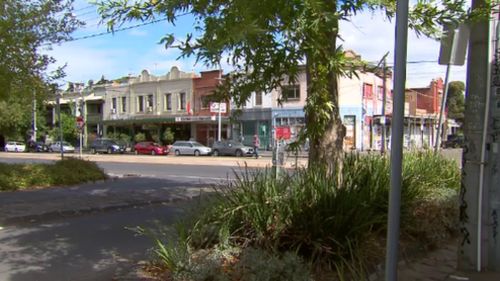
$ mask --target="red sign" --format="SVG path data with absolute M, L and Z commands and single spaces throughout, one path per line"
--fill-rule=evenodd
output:
M 84 124 L 84 120 L 82 116 L 78 116 L 77 118 L 76 116 L 76 123 L 78 128 L 81 129 L 83 128 Z
M 287 140 L 291 138 L 291 132 L 290 127 L 284 126 L 282 127 L 276 127 L 276 138 L 279 139 L 283 139 Z

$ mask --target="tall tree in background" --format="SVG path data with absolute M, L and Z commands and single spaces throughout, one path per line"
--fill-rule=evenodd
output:
M 182 51 L 182 57 L 194 56 L 207 66 L 218 66 L 223 59 L 233 66 L 235 71 L 228 75 L 220 92 L 228 94 L 240 106 L 249 98 L 252 92 L 269 92 L 273 89 L 279 89 L 282 84 L 294 83 L 301 65 L 305 63 L 306 68 L 308 88 L 305 108 L 307 132 L 300 138 L 308 137 L 310 141 L 309 165 L 316 167 L 321 164 L 325 164 L 328 171 L 334 171 L 342 158 L 342 144 L 345 133 L 341 121 L 339 110 L 338 76 L 351 76 L 359 67 L 359 61 L 346 57 L 338 40 L 340 35 L 339 22 L 349 20 L 354 15 L 365 10 L 372 11 L 381 10 L 389 19 L 394 16 L 396 4 L 395 0 L 370 1 L 366 0 L 167 0 L 129 1 L 125 0 L 100 0 L 98 5 L 101 15 L 107 22 L 110 29 L 129 20 L 149 21 L 159 17 L 166 17 L 170 22 L 175 23 L 179 15 L 190 14 L 196 19 L 193 32 L 186 35 L 185 40 L 177 42 L 172 34 L 167 34 L 161 41 L 167 47 L 177 46 Z M 450 21 L 461 20 L 465 17 L 464 0 L 429 1 L 423 0 L 416 3 L 411 11 L 410 26 L 420 32 L 433 35 L 440 29 L 439 25 Z
M 49 84 L 52 80 L 64 76 L 63 69 L 60 68 L 49 74 L 47 70 L 48 66 L 56 60 L 42 52 L 49 50 L 52 44 L 60 43 L 70 38 L 70 34 L 81 24 L 72 13 L 73 0 L 0 0 L 0 133 L 9 138 L 21 138 L 29 128 L 32 107 L 30 105 L 35 92 L 39 110 L 43 106 L 42 102 L 49 91 Z
M 461 126 L 464 122 L 465 100 L 465 95 L 464 97 L 465 90 L 465 86 L 464 82 L 460 81 L 453 81 L 449 83 L 446 105 L 447 103 L 447 117 L 456 120 Z

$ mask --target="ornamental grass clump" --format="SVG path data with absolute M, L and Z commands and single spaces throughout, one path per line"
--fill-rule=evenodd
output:
M 271 253 L 283 253 L 291 251 L 312 264 L 326 264 L 336 269 L 339 275 L 362 276 L 370 270 L 370 265 L 378 263 L 383 256 L 387 219 L 390 165 L 388 156 L 347 154 L 344 158 L 341 182 L 336 174 L 328 174 L 321 168 L 300 169 L 284 174 L 277 178 L 271 170 L 239 174 L 235 181 L 217 188 L 217 192 L 211 203 L 204 207 L 190 226 L 185 241 L 193 252 L 200 248 L 205 250 L 223 246 L 244 248 L 251 247 L 262 249 Z M 432 153 L 413 152 L 404 155 L 401 215 L 401 233 L 411 240 L 429 244 L 449 236 L 453 231 L 454 204 L 459 186 L 460 174 L 456 164 Z

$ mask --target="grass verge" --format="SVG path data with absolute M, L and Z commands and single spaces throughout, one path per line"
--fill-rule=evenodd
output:
M 94 162 L 72 158 L 65 158 L 64 160 L 60 160 L 50 164 L 12 164 L 0 163 L 0 191 L 11 191 L 38 188 L 44 188 L 54 186 L 74 185 L 81 183 L 106 179 L 107 177 L 103 170 L 97 166 Z

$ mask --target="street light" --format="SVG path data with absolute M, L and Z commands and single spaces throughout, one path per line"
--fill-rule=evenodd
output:
M 61 115 L 60 100 L 62 96 L 62 93 L 58 92 L 56 94 L 56 101 L 58 118 L 59 126 L 59 134 L 60 150 L 61 160 L 63 160 L 64 156 L 63 143 L 62 124 L 61 119 Z

